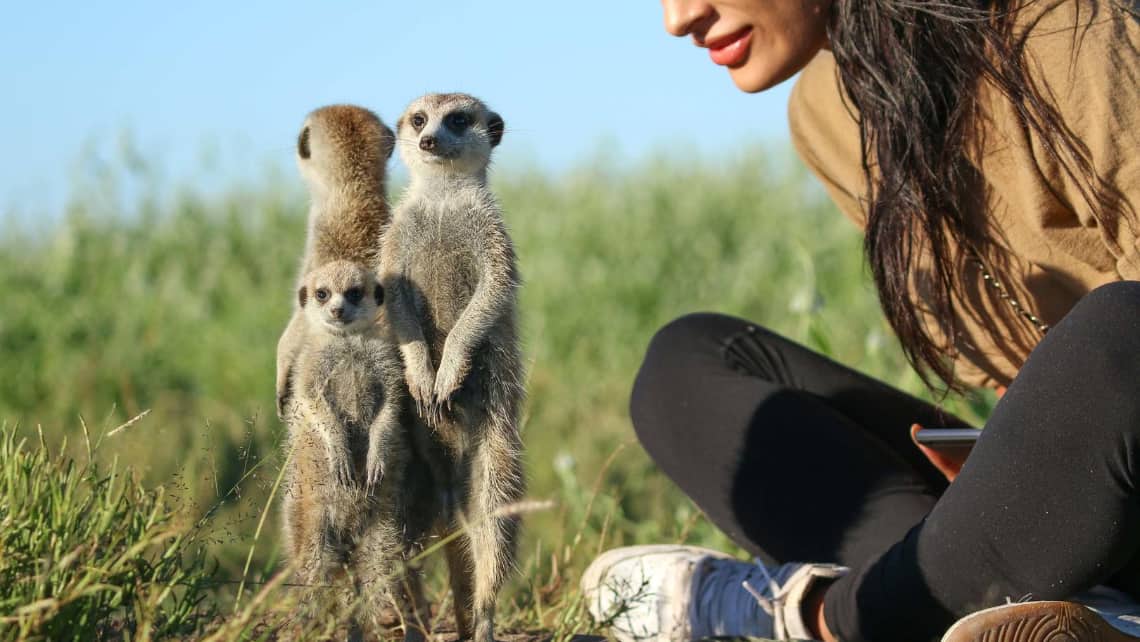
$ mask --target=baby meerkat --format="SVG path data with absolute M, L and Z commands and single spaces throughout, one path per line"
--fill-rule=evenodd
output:
M 311 199 L 306 245 L 301 264 L 301 278 L 314 269 L 334 260 L 347 260 L 370 266 L 377 264 L 382 228 L 390 219 L 386 190 L 386 164 L 394 148 L 394 134 L 372 111 L 352 105 L 332 105 L 315 110 L 306 117 L 297 140 L 296 157 L 299 169 L 307 185 Z M 278 342 L 276 394 L 278 416 L 285 421 L 291 388 L 292 367 L 305 335 L 304 319 L 298 308 Z
M 518 425 L 524 390 L 516 315 L 518 280 L 515 252 L 496 200 L 487 186 L 487 171 L 492 149 L 500 143 L 504 128 L 503 118 L 467 94 L 430 94 L 413 101 L 397 124 L 397 145 L 410 173 L 410 183 L 384 235 L 381 257 L 381 278 L 387 295 L 386 306 L 404 358 L 406 380 L 416 404 L 432 430 L 429 444 L 439 456 L 430 457 L 447 497 L 447 528 L 462 527 L 466 535 L 446 550 L 456 606 L 456 623 L 462 638 L 473 636 L 477 642 L 492 642 L 496 595 L 513 563 L 519 518 L 503 513 L 522 496 L 524 486 Z
M 404 615 L 407 639 L 419 639 L 417 619 L 427 613 L 416 576 L 402 574 L 404 556 L 410 551 L 407 511 L 418 500 L 410 494 L 416 485 L 407 475 L 411 461 L 410 437 L 404 417 L 407 404 L 399 355 L 383 313 L 383 290 L 374 272 L 356 262 L 333 261 L 307 274 L 297 298 L 306 323 L 306 341 L 300 346 L 295 363 L 295 401 L 300 415 L 290 425 L 293 456 L 288 462 L 284 507 L 286 550 L 298 568 L 298 578 L 307 585 L 341 584 L 340 607 L 354 609 L 354 615 L 373 616 L 384 603 L 395 604 Z M 354 581 L 351 587 L 345 586 L 345 574 Z
M 353 451 L 367 454 L 365 481 L 368 486 L 377 484 L 383 474 L 383 456 L 396 454 L 385 449 L 385 441 L 395 440 L 403 430 L 400 421 L 402 390 L 400 360 L 394 344 L 387 336 L 387 327 L 377 322 L 383 299 L 383 289 L 374 275 L 365 267 L 348 261 L 333 261 L 310 273 L 298 293 L 299 304 L 309 331 L 309 340 L 301 347 L 297 363 L 299 400 L 304 406 L 306 423 L 321 435 L 333 480 L 344 486 L 353 485 Z M 353 448 L 352 439 L 366 438 L 365 448 Z

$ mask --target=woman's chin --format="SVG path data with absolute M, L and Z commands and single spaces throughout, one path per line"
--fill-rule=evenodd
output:
M 751 93 L 761 92 L 777 85 L 792 77 L 810 62 L 823 46 L 821 45 L 807 50 L 790 52 L 769 52 L 766 56 L 754 49 L 745 60 L 738 65 L 728 68 L 728 72 L 737 88 L 744 92 Z
M 742 65 L 728 70 L 733 83 L 742 91 L 748 93 L 755 93 L 763 91 L 773 86 L 779 82 L 773 80 L 772 75 L 764 69 L 758 69 L 759 65 L 746 63 Z

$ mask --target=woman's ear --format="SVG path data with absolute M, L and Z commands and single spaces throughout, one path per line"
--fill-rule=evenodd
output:
M 496 147 L 501 141 L 504 131 L 505 124 L 501 116 L 494 112 L 490 112 L 488 118 L 487 129 L 490 136 L 491 147 Z

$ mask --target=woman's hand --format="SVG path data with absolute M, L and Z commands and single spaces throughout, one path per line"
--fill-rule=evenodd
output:
M 964 454 L 960 452 L 941 452 L 919 443 L 916 438 L 917 431 L 922 427 L 918 424 L 912 424 L 910 431 L 910 436 L 915 445 L 940 472 L 946 477 L 948 481 L 953 482 L 963 466 L 969 451 Z M 1000 386 L 995 389 L 999 400 L 1006 391 L 1006 386 Z
M 919 443 L 916 438 L 917 431 L 922 427 L 918 424 L 912 424 L 910 431 L 911 437 L 916 446 L 939 471 L 952 483 L 960 471 L 968 454 L 958 450 L 950 452 L 940 451 Z

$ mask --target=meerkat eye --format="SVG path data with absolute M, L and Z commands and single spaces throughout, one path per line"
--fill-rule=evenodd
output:
M 471 117 L 467 114 L 463 112 L 453 112 L 447 116 L 445 123 L 449 129 L 457 133 L 464 131 L 471 123 Z
M 359 304 L 363 297 L 363 288 L 358 286 L 356 287 L 352 287 L 345 291 L 345 297 L 347 301 L 354 305 Z
M 328 299 L 329 295 L 329 291 L 325 288 L 318 288 L 315 293 L 315 297 L 318 301 L 323 303 Z
M 412 116 L 410 121 L 414 129 L 417 131 L 421 130 L 426 124 L 427 120 L 423 113 L 417 113 Z

